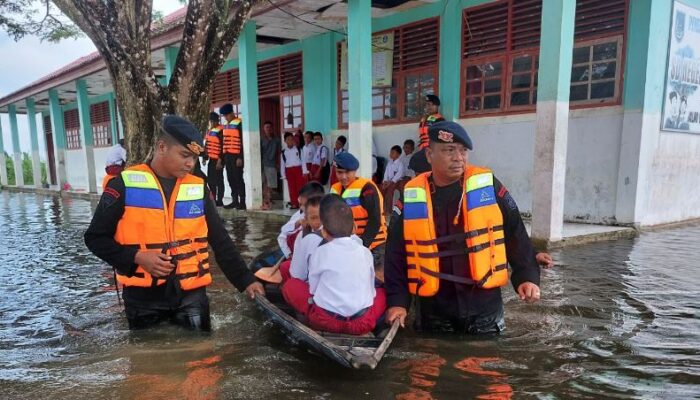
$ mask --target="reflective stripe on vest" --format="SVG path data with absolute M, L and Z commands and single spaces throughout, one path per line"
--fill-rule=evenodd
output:
M 165 205 L 165 198 L 159 183 L 152 171 L 145 163 L 129 168 L 122 172 L 125 188 L 124 200 L 125 206 L 124 213 L 118 224 L 115 239 L 118 243 L 144 251 L 157 251 L 171 256 L 176 268 L 174 273 L 183 290 L 190 290 L 208 285 L 212 279 L 209 270 L 208 247 L 208 232 L 204 210 L 204 180 L 191 174 L 177 180 L 169 204 Z M 125 286 L 149 287 L 164 284 L 167 280 L 154 278 L 139 265 L 133 276 L 129 277 L 117 273 L 117 280 Z
M 387 235 L 386 230 L 386 222 L 383 213 L 383 196 L 377 187 L 372 181 L 362 178 L 357 178 L 349 187 L 344 190 L 340 182 L 336 182 L 331 188 L 331 193 L 340 195 L 350 207 L 355 221 L 355 228 L 354 232 L 357 236 L 361 236 L 364 232 L 368 222 L 369 216 L 366 210 L 362 206 L 360 201 L 362 194 L 362 190 L 366 184 L 370 184 L 375 188 L 379 201 L 377 206 L 380 211 L 381 218 L 379 230 L 369 248 L 372 249 L 386 242 Z
M 212 129 L 207 133 L 206 140 L 206 148 L 208 157 L 213 160 L 218 160 L 220 156 L 222 148 L 221 140 L 218 136 L 223 127 L 219 126 Z
M 493 185 L 493 174 L 487 169 L 468 165 L 465 176 L 462 209 L 464 233 L 456 235 L 437 237 L 433 215 L 433 210 L 428 179 L 431 173 L 421 174 L 407 183 L 404 192 L 404 236 L 407 255 L 409 290 L 412 294 L 422 296 L 433 296 L 438 292 L 440 280 L 445 280 L 487 288 L 495 288 L 507 284 L 508 276 L 502 214 L 498 206 Z M 469 277 L 440 273 L 440 258 L 454 256 L 468 253 L 469 269 Z M 438 246 L 442 243 L 462 243 L 466 245 L 454 245 L 449 249 L 440 252 Z
M 237 118 L 224 125 L 223 130 L 223 152 L 226 154 L 241 154 L 242 149 L 241 130 L 241 126 L 242 122 L 240 118 Z

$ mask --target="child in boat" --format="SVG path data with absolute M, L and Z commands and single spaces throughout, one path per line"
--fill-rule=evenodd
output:
M 278 244 L 286 259 L 290 259 L 297 234 L 301 231 L 301 220 L 303 216 L 303 208 L 308 198 L 314 195 L 324 195 L 324 189 L 322 185 L 316 182 L 309 182 L 300 188 L 299 199 L 300 209 L 292 215 L 287 223 L 283 225 L 277 238 Z
M 351 209 L 340 196 L 331 194 L 324 197 L 320 204 L 320 216 L 323 227 L 322 232 L 325 242 L 315 249 L 309 260 L 308 273 L 308 282 L 292 277 L 282 287 L 282 294 L 289 305 L 306 318 L 310 327 L 314 329 L 328 332 L 361 335 L 371 332 L 375 328 L 377 320 L 383 315 L 386 307 L 386 296 L 383 288 L 374 288 L 374 266 L 372 254 L 357 237 L 352 237 L 354 221 Z
M 282 277 L 282 283 L 286 282 L 291 276 L 304 281 L 308 281 L 308 260 L 313 251 L 318 247 L 323 239 L 321 234 L 320 203 L 323 196 L 316 194 L 307 198 L 303 211 L 303 217 L 300 221 L 301 225 L 301 233 L 296 235 L 296 239 L 293 247 L 292 258 L 283 262 L 280 266 L 280 273 Z

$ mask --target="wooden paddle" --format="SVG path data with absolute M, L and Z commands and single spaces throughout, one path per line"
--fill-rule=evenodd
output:
M 264 281 L 269 283 L 278 284 L 282 282 L 282 278 L 279 268 L 285 258 L 283 255 L 276 263 L 274 266 L 261 268 L 253 274 L 258 278 Z

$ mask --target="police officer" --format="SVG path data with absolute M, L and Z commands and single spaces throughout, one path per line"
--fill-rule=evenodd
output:
M 232 104 L 228 103 L 222 106 L 219 110 L 226 122 L 223 127 L 223 142 L 224 164 L 226 169 L 227 179 L 231 190 L 232 202 L 223 208 L 229 209 L 238 208 L 236 209 L 246 210 L 246 204 L 245 183 L 243 177 L 244 162 L 243 157 L 242 124 L 241 118 L 237 117 L 234 111 Z
M 472 149 L 472 142 L 464 129 L 458 123 L 443 121 L 432 125 L 429 130 L 430 146 L 424 151 L 432 171 L 420 174 L 407 183 L 400 200 L 396 205 L 389 233 L 385 263 L 385 283 L 388 307 L 387 320 L 391 322 L 398 319 L 403 326 L 412 295 L 417 296 L 416 328 L 428 331 L 450 331 L 462 333 L 497 333 L 504 329 L 503 306 L 500 288 L 511 281 L 522 301 L 533 302 L 539 299 L 539 268 L 535 260 L 535 253 L 516 204 L 506 189 L 493 175 L 489 169 L 468 164 L 468 150 Z M 513 268 L 509 279 L 508 264 Z
M 381 270 L 383 263 L 386 238 L 386 222 L 383 213 L 383 199 L 380 189 L 370 180 L 356 176 L 359 162 L 350 152 L 343 152 L 335 155 L 334 162 L 338 182 L 331 186 L 331 192 L 341 196 L 351 208 L 355 222 L 355 234 L 361 238 L 365 247 L 370 249 L 374 257 L 375 267 Z
M 425 97 L 425 115 L 421 119 L 419 123 L 419 149 L 423 149 L 429 146 L 428 129 L 433 123 L 444 120 L 443 116 L 439 112 L 440 100 L 438 96 L 430 94 Z
M 223 140 L 223 127 L 220 122 L 220 117 L 218 113 L 212 112 L 209 117 L 210 128 L 205 139 L 205 151 L 203 157 L 205 165 L 208 161 L 207 170 L 207 184 L 209 189 L 215 200 L 216 207 L 223 206 L 223 199 L 225 187 L 223 177 L 223 154 L 222 150 Z
M 125 309 L 130 329 L 144 328 L 164 320 L 194 329 L 206 331 L 210 330 L 209 304 L 205 289 L 212 279 L 210 270 L 208 245 L 214 250 L 217 263 L 232 284 L 252 298 L 257 294 L 264 295 L 264 290 L 249 270 L 233 244 L 218 215 L 203 179 L 190 173 L 197 158 L 203 150 L 201 135 L 192 123 L 178 116 L 168 115 L 162 119 L 162 132 L 157 136 L 152 158 L 149 162 L 128 168 L 110 181 L 101 198 L 89 227 L 84 236 L 87 247 L 95 254 L 114 267 L 117 281 L 122 284 Z

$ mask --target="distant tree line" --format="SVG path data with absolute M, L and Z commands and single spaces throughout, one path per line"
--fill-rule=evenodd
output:
M 33 164 L 29 153 L 23 151 L 22 156 L 22 166 L 24 181 L 24 185 L 34 185 Z M 13 161 L 13 157 L 5 151 L 4 153 L 8 178 L 8 185 L 16 185 L 14 162 Z M 47 169 L 46 162 L 41 161 L 41 184 L 43 185 L 48 182 L 47 175 Z

